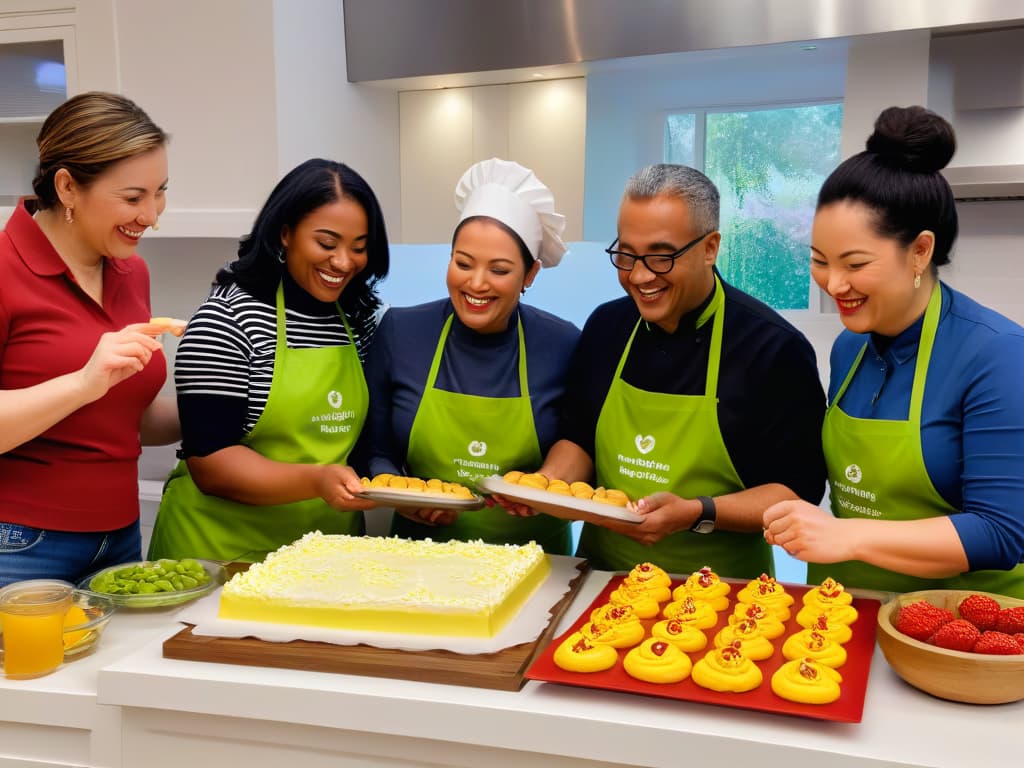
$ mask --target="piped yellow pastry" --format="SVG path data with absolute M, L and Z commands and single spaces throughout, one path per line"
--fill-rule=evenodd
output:
M 742 589 L 737 594 L 737 601 L 744 603 L 751 603 L 758 602 L 770 610 L 783 622 L 788 621 L 791 615 L 790 606 L 794 601 L 793 597 L 786 592 L 784 587 L 772 577 L 763 573 L 756 579 L 752 580 Z
M 662 615 L 668 619 L 674 619 L 693 626 L 699 629 L 705 629 L 715 626 L 718 620 L 718 616 L 708 603 L 687 596 L 683 600 L 671 602 L 663 608 Z
M 714 638 L 714 646 L 721 647 L 732 645 L 736 642 L 740 642 L 740 648 L 744 655 L 753 660 L 757 661 L 766 659 L 772 656 L 774 652 L 774 647 L 769 639 L 763 635 L 756 621 L 749 619 L 745 619 L 738 622 L 729 624 L 721 629 Z
M 803 597 L 803 604 L 807 606 L 826 608 L 851 604 L 853 599 L 852 595 L 844 589 L 843 585 L 828 577 L 818 586 L 807 591 Z
M 681 650 L 688 653 L 696 652 L 704 649 L 709 641 L 704 631 L 692 625 L 681 622 L 675 619 L 667 619 L 655 623 L 651 629 L 651 637 L 669 642 L 675 645 Z
M 812 629 L 840 644 L 844 644 L 850 640 L 852 636 L 852 630 L 849 625 L 844 624 L 837 622 L 829 621 L 827 614 L 820 613 L 814 623 L 807 629 Z
M 797 623 L 805 628 L 813 626 L 818 620 L 819 616 L 824 615 L 829 624 L 839 624 L 850 625 L 856 622 L 859 614 L 853 605 L 819 606 L 812 606 L 808 605 L 800 609 L 796 617 Z
M 695 683 L 710 690 L 739 693 L 755 689 L 763 682 L 763 673 L 757 665 L 743 654 L 738 641 L 731 645 L 711 650 L 704 657 L 694 664 L 691 676 Z
M 788 659 L 810 658 L 820 663 L 833 668 L 841 667 L 847 661 L 847 652 L 843 646 L 813 629 L 805 629 L 788 637 L 783 644 L 782 653 Z
M 671 583 L 671 578 L 663 569 L 649 562 L 646 562 L 635 565 L 625 578 L 624 582 L 632 585 L 652 587 L 670 587 Z
M 695 598 L 708 602 L 715 611 L 722 611 L 727 609 L 729 604 L 728 596 L 732 587 L 727 583 L 721 581 L 719 576 L 712 571 L 710 567 L 705 566 L 689 576 L 683 584 L 676 588 L 672 596 L 674 600 L 680 600 L 687 594 Z
M 591 642 L 608 644 L 615 648 L 630 648 L 641 642 L 646 634 L 646 630 L 639 620 L 635 620 L 618 623 L 605 624 L 589 622 L 580 628 L 580 632 Z
M 692 666 L 690 658 L 674 644 L 653 638 L 649 638 L 627 653 L 623 660 L 623 668 L 631 676 L 637 679 L 656 684 L 667 684 L 679 682 L 689 676 Z
M 643 619 L 657 616 L 660 609 L 660 604 L 656 594 L 642 588 L 631 588 L 621 585 L 609 595 L 609 600 L 614 605 L 628 605 L 632 607 L 637 617 Z
M 599 624 L 615 624 L 625 622 L 635 621 L 639 618 L 631 605 L 618 605 L 611 603 L 607 603 L 594 609 L 589 616 L 591 622 Z
M 760 603 L 741 603 L 737 602 L 733 614 L 729 619 L 729 623 L 750 619 L 755 620 L 764 636 L 771 640 L 781 636 L 785 633 L 785 626 L 774 613 Z
M 771 684 L 773 692 L 783 699 L 806 704 L 827 704 L 835 701 L 840 697 L 842 677 L 836 670 L 808 658 L 801 658 L 786 662 L 772 675 Z
M 558 646 L 553 656 L 554 663 L 559 667 L 571 672 L 588 673 L 603 671 L 614 666 L 618 659 L 618 653 L 612 646 L 602 643 L 593 643 L 582 634 L 576 631 Z
M 660 604 L 671 600 L 671 591 L 668 585 L 664 585 L 653 581 L 638 581 L 632 580 L 627 576 L 620 584 L 616 591 L 620 592 L 624 596 L 632 596 L 636 598 L 643 596 L 648 597 Z M 623 602 L 627 602 L 624 598 Z

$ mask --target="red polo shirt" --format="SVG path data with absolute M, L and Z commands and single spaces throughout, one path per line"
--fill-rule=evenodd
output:
M 143 371 L 113 386 L 104 397 L 75 411 L 37 437 L 0 455 L 0 521 L 65 531 L 102 531 L 118 529 L 134 522 L 138 516 L 137 460 L 141 450 L 139 432 L 142 414 L 162 386 L 166 376 L 166 359 L 157 353 Z M 0 390 L 22 389 L 82 368 L 93 352 L 101 335 L 150 318 L 148 269 L 140 257 L 104 260 L 102 308 L 75 283 L 71 273 L 21 202 L 0 234 Z

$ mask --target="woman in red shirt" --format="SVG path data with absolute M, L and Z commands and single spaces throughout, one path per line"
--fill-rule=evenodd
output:
M 135 253 L 138 241 L 164 209 L 167 180 L 166 136 L 135 103 L 119 95 L 91 91 L 66 101 L 47 118 L 38 134 L 39 170 L 33 182 L 35 197 L 20 202 L 0 236 L 0 410 L 0 583 L 43 577 L 76 580 L 103 566 L 140 558 L 137 462 L 142 443 L 170 443 L 180 436 L 174 400 L 155 398 L 166 377 L 166 362 L 156 337 L 162 329 L 150 325 L 149 275 L 145 263 Z

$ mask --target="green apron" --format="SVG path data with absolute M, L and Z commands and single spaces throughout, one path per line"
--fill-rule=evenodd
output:
M 641 390 L 626 383 L 620 376 L 641 320 L 637 323 L 620 359 L 596 425 L 595 454 L 596 482 L 602 486 L 624 490 L 632 499 L 667 490 L 686 498 L 728 494 L 744 489 L 725 446 L 719 426 L 717 392 L 724 321 L 725 301 L 724 289 L 716 276 L 714 297 L 697 321 L 697 326 L 713 321 L 704 395 L 675 395 Z M 583 526 L 578 554 L 586 556 L 596 569 L 628 570 L 638 563 L 650 561 L 673 573 L 691 573 L 706 565 L 724 576 L 750 578 L 773 571 L 772 554 L 761 533 L 741 533 L 718 530 L 706 535 L 680 530 L 649 547 L 608 529 L 588 523 Z
M 921 414 L 928 367 L 939 320 L 942 300 L 940 284 L 936 281 L 924 318 L 914 375 L 907 421 L 857 418 L 847 415 L 838 405 L 862 359 L 867 345 L 863 346 L 827 412 L 823 426 L 823 446 L 827 465 L 833 514 L 839 518 L 866 518 L 892 520 L 915 520 L 958 513 L 940 495 L 929 478 L 923 456 L 921 440 Z M 808 564 L 808 583 L 818 583 L 829 575 L 849 587 L 901 592 L 940 588 L 977 590 L 1024 597 L 1024 564 L 1010 571 L 983 570 L 943 579 L 926 579 L 901 574 L 858 561 L 832 564 Z
M 425 479 L 434 478 L 473 486 L 483 477 L 538 466 L 542 459 L 529 395 L 525 344 L 521 320 L 518 325 L 520 395 L 516 397 L 486 397 L 448 392 L 435 387 L 445 344 L 454 318 L 451 314 L 444 325 L 431 365 L 421 400 L 410 431 L 406 465 L 411 474 Z M 548 553 L 569 554 L 572 545 L 569 522 L 545 515 L 523 518 L 510 515 L 502 506 L 461 513 L 452 525 L 431 526 L 395 514 L 390 534 L 408 538 L 430 538 L 436 541 L 481 539 L 486 542 L 522 544 L 534 540 Z
M 283 288 L 278 286 L 276 298 L 277 335 L 272 382 L 266 406 L 252 431 L 239 442 L 270 460 L 292 463 L 315 464 L 345 463 L 365 421 L 368 404 L 368 390 L 355 345 L 290 350 L 287 345 Z M 259 561 L 270 552 L 297 539 L 312 529 L 327 533 L 362 534 L 364 527 L 362 512 L 336 510 L 318 498 L 287 504 L 260 506 L 244 504 L 202 493 L 191 478 L 185 461 L 180 461 L 169 477 L 164 490 L 149 549 L 149 557 L 196 557 L 226 561 Z M 350 340 L 352 333 L 339 306 L 339 312 Z

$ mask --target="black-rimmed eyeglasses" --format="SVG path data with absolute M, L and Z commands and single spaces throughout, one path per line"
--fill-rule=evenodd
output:
M 713 232 L 712 230 L 696 238 L 670 254 L 650 254 L 639 256 L 614 249 L 618 241 L 618 237 L 605 251 L 609 255 L 611 262 L 617 269 L 628 272 L 632 270 L 637 261 L 641 261 L 648 270 L 655 274 L 664 274 L 670 272 L 673 268 L 676 260 Z

